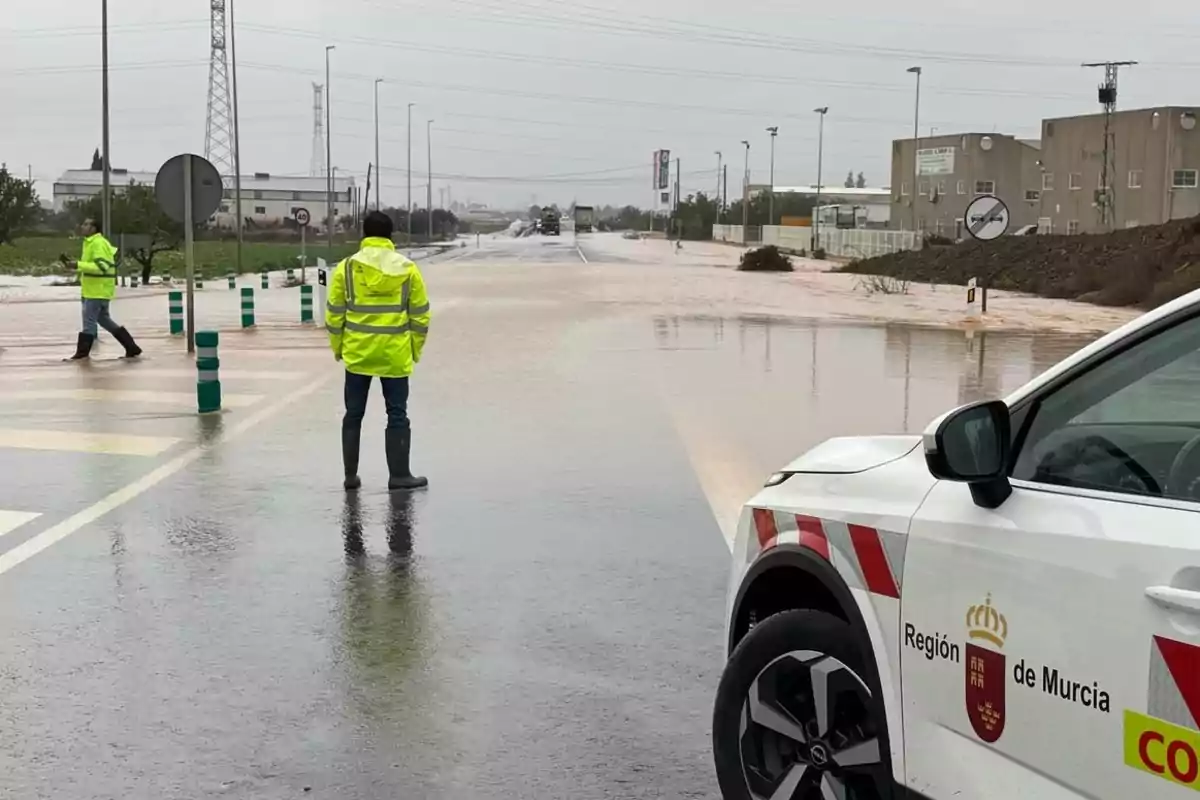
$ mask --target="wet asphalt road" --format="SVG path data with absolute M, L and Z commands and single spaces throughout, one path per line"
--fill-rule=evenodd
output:
M 828 435 L 918 429 L 948 405 L 1013 388 L 1081 342 L 1064 336 L 976 336 L 955 332 L 711 314 L 672 314 L 603 302 L 603 282 L 637 280 L 637 268 L 605 260 L 603 238 L 582 246 L 586 258 L 611 270 L 590 272 L 565 236 L 562 241 L 492 242 L 427 266 L 435 324 L 411 394 L 415 466 L 432 480 L 426 493 L 388 496 L 382 448 L 383 405 L 375 394 L 364 431 L 363 492 L 349 498 L 340 489 L 340 375 L 319 334 L 282 321 L 249 334 L 225 329 L 221 351 L 224 390 L 234 401 L 219 418 L 198 418 L 186 400 L 195 387 L 180 342 L 151 335 L 143 363 L 120 364 L 107 352 L 89 368 L 55 363 L 55 349 L 14 329 L 12 320 L 61 310 L 27 308 L 0 318 L 0 474 L 0 798 L 715 798 L 707 726 L 719 671 L 727 558 L 723 520 L 770 470 Z M 159 299 L 118 302 L 115 311 L 150 328 Z M 109 433 L 84 453 L 60 435 Z

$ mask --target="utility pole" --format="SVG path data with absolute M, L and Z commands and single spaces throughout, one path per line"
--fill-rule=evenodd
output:
M 380 130 L 379 107 L 379 85 L 383 82 L 383 78 L 377 78 L 374 82 L 374 138 L 376 178 L 375 185 L 375 210 L 380 210 L 380 185 L 381 181 L 380 152 Z
M 432 151 L 431 128 L 434 120 L 427 120 L 427 156 L 428 176 L 427 193 L 428 215 L 428 232 L 429 240 L 432 241 L 434 228 L 433 219 L 432 196 Z
M 768 225 L 775 225 L 774 205 L 775 201 L 774 176 L 774 167 L 775 141 L 778 134 L 778 126 L 773 126 L 766 129 L 770 136 L 770 187 L 769 206 Z
M 822 188 L 823 154 L 823 125 L 825 116 L 828 111 L 828 106 L 813 109 L 815 113 L 819 114 L 818 166 L 816 193 L 813 216 L 813 250 L 819 249 L 820 244 L 820 225 L 819 221 L 820 197 Z
M 102 32 L 102 198 L 102 220 L 103 234 L 107 237 L 113 237 L 114 233 L 111 229 L 110 155 L 109 96 L 108 29 L 108 0 L 101 0 Z
M 326 123 L 325 127 L 326 141 L 327 212 L 327 238 L 328 252 L 327 261 L 332 264 L 333 260 L 334 212 L 333 206 L 334 196 L 334 182 L 332 168 L 331 145 L 332 134 L 331 125 L 331 107 L 330 54 L 332 50 L 336 49 L 336 45 L 326 45 L 325 50 L 326 73 L 325 102 Z
M 407 210 L 407 233 L 409 246 L 411 246 L 413 233 L 412 216 L 413 211 L 412 196 L 412 110 L 415 104 L 408 102 L 407 107 Z
M 749 164 L 750 144 L 748 140 L 742 140 L 745 150 L 745 163 L 743 179 L 743 210 L 742 231 L 743 244 L 746 244 L 748 239 L 749 212 L 749 201 L 750 197 L 749 186 L 750 177 Z
M 721 204 L 721 186 L 722 162 L 723 156 L 721 151 L 714 151 L 718 158 L 717 173 L 717 178 L 716 197 L 718 213 L 720 212 Z
M 728 192 L 727 189 L 728 165 L 727 164 L 722 167 L 723 172 L 722 179 L 723 184 L 722 189 L 721 212 L 724 216 L 727 203 Z
M 1108 61 L 1085 63 L 1081 65 L 1086 68 L 1105 67 L 1105 82 L 1098 87 L 1098 99 L 1104 109 L 1104 138 L 1100 185 L 1095 196 L 1100 225 L 1104 230 L 1112 231 L 1115 221 L 1115 189 L 1112 184 L 1112 178 L 1115 171 L 1115 132 L 1112 128 L 1112 118 L 1116 108 L 1117 94 L 1117 81 L 1119 67 L 1137 65 L 1137 61 Z
M 228 0 L 229 38 L 231 58 L 232 126 L 233 130 L 233 151 L 234 187 L 236 216 L 235 220 L 236 244 L 235 262 L 236 274 L 241 275 L 243 271 L 243 246 L 244 242 L 243 219 L 241 202 L 239 117 L 236 44 L 236 29 L 234 11 L 234 0 Z
M 913 183 L 911 189 L 910 204 L 912 231 L 917 232 L 917 204 L 919 169 L 918 159 L 919 143 L 919 119 L 920 97 L 920 86 L 922 71 L 922 67 L 918 66 L 907 68 L 907 72 L 916 75 L 916 83 L 913 130 L 914 149 L 913 158 Z
M 676 171 L 674 213 L 676 230 L 676 235 L 680 240 L 682 237 L 682 224 L 679 218 L 679 208 L 681 201 L 681 159 L 676 157 Z

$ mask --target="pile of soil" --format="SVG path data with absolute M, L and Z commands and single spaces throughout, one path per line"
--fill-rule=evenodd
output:
M 748 251 L 741 257 L 738 270 L 743 271 L 770 271 L 791 272 L 793 268 L 789 258 L 780 252 L 776 246 L 769 245 L 757 249 Z
M 989 242 L 970 241 L 948 245 L 928 245 L 920 251 L 905 251 L 853 262 L 840 270 L 857 274 L 877 274 L 915 282 L 965 285 L 973 276 L 993 288 L 1094 303 L 1100 305 L 1151 308 L 1200 287 L 1200 216 L 1161 225 L 1145 226 L 1103 234 L 1006 236 Z

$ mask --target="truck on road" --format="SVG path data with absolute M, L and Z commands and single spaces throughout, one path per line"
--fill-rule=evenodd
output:
M 542 212 L 540 230 L 543 235 L 552 235 L 556 236 L 560 235 L 560 216 L 558 211 L 552 207 L 543 207 Z
M 595 211 L 593 207 L 576 205 L 574 211 L 575 229 L 577 233 L 582 232 L 593 232 L 595 221 Z

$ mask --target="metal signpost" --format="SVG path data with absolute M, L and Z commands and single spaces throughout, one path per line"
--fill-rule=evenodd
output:
M 194 306 L 195 276 L 194 253 L 194 226 L 210 218 L 219 207 L 224 191 L 222 180 L 217 169 L 207 159 L 186 153 L 171 158 L 160 167 L 155 180 L 155 191 L 157 202 L 166 215 L 183 224 L 185 239 L 185 252 L 187 347 L 189 353 L 195 352 L 195 319 Z
M 1001 199 L 992 195 L 981 195 L 969 204 L 963 217 L 968 234 L 979 241 L 989 241 L 998 238 L 1006 233 L 1010 224 L 1010 211 Z M 987 304 L 988 276 L 984 275 L 981 290 L 981 313 L 987 313 Z
M 324 319 L 325 309 L 327 304 L 328 280 L 328 269 L 327 262 L 322 258 L 316 258 L 316 264 L 318 272 L 318 281 L 316 303 L 316 310 L 320 312 Z
M 297 208 L 294 214 L 295 219 L 300 228 L 301 240 L 301 283 L 306 284 L 306 230 L 311 219 L 310 212 L 304 208 Z

